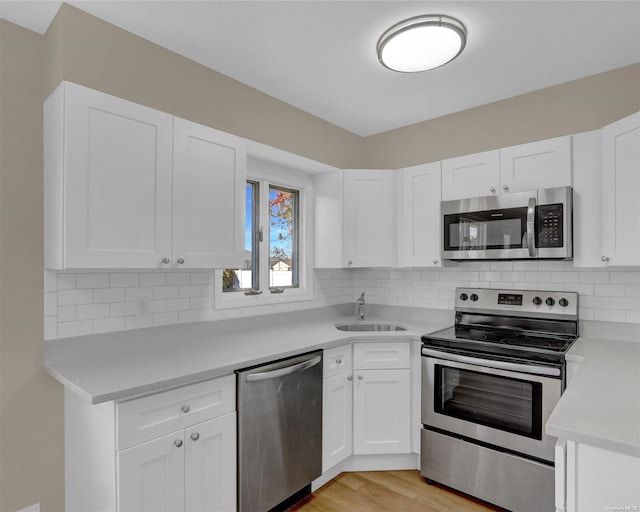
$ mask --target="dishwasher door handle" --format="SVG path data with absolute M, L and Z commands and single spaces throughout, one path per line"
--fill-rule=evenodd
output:
M 320 354 L 307 360 L 293 365 L 269 371 L 249 374 L 245 377 L 247 382 L 253 382 L 276 378 L 288 375 L 311 368 L 319 363 L 322 358 Z

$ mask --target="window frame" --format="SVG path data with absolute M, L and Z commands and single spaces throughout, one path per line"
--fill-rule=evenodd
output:
M 248 168 L 245 182 L 257 182 L 259 186 L 259 224 L 263 230 L 263 242 L 258 243 L 259 249 L 258 261 L 259 265 L 258 275 L 261 295 L 247 295 L 242 291 L 232 291 L 224 292 L 222 288 L 222 269 L 215 269 L 214 292 L 214 309 L 226 309 L 314 300 L 312 267 L 314 250 L 313 245 L 313 182 L 309 176 L 297 174 L 294 170 L 277 170 L 254 163 Z M 269 285 L 269 232 L 270 228 L 269 217 L 269 186 L 298 191 L 298 231 L 297 235 L 298 255 L 298 287 L 285 287 L 283 293 L 271 293 Z

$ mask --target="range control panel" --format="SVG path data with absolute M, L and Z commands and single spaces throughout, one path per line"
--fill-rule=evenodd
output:
M 517 316 L 525 316 L 547 318 L 565 318 L 577 319 L 578 305 L 578 292 L 566 292 L 535 290 L 515 290 L 476 288 L 456 288 L 455 307 L 456 311 L 483 312 L 489 314 L 507 314 Z

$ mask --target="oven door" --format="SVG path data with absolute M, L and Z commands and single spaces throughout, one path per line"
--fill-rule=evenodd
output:
M 498 448 L 553 463 L 555 439 L 544 434 L 544 426 L 561 395 L 562 383 L 558 368 L 549 368 L 499 362 L 504 368 L 493 368 L 490 361 L 472 357 L 455 355 L 423 348 L 422 367 L 422 422 L 426 427 L 461 436 L 470 441 L 489 444 Z M 533 374 L 529 372 L 546 373 L 550 375 Z M 466 362 L 454 361 L 460 358 Z

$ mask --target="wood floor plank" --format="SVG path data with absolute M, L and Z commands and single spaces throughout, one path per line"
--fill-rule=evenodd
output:
M 417 469 L 408 471 L 390 471 L 348 472 L 342 473 L 301 502 L 290 508 L 287 512 L 449 512 L 486 512 L 499 510 L 450 490 L 434 485 L 428 485 Z

